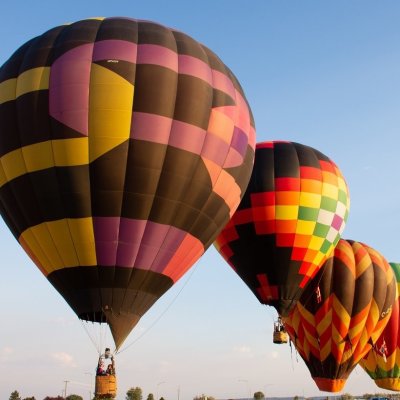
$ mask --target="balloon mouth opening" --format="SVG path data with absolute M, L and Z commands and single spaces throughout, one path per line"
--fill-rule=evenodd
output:
M 107 319 L 106 316 L 103 311 L 94 311 L 92 312 L 84 312 L 79 314 L 78 317 L 79 319 L 90 322 L 105 323 L 107 323 Z
M 375 382 L 377 386 L 382 388 L 384 389 L 391 390 L 400 391 L 400 382 L 399 378 L 383 378 L 379 379 L 375 379 Z
M 315 377 L 317 378 L 313 378 L 316 384 L 321 391 L 332 392 L 337 392 L 341 391 L 344 387 L 346 382 L 346 379 L 335 379 L 321 378 Z

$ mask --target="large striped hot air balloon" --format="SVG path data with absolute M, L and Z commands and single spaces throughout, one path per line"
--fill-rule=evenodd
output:
M 52 29 L 24 44 L 0 69 L 0 212 L 16 238 L 41 271 L 61 294 L 82 320 L 109 323 L 117 349 L 139 319 L 163 293 L 171 287 L 205 251 L 236 209 L 250 177 L 254 156 L 255 134 L 251 112 L 239 83 L 232 73 L 213 52 L 185 34 L 152 22 L 121 18 L 84 20 Z
M 323 267 L 306 288 L 302 296 L 289 316 L 285 320 L 285 326 L 296 348 L 303 359 L 319 389 L 324 391 L 335 392 L 342 390 L 350 373 L 362 358 L 367 354 L 378 339 L 389 320 L 396 295 L 396 281 L 391 268 L 383 256 L 375 250 L 359 242 L 340 240 L 335 249 L 332 257 L 327 260 Z
M 382 334 L 367 355 L 359 361 L 362 367 L 375 382 L 377 386 L 386 389 L 400 392 L 400 318 L 399 314 L 400 310 L 399 298 L 400 288 L 400 263 L 390 263 L 396 277 L 397 283 L 397 299 L 393 306 L 393 311 L 389 320 Z
M 324 262 L 331 254 L 345 226 L 349 209 L 349 197 L 347 185 L 340 171 L 333 161 L 320 152 L 308 146 L 290 142 L 263 142 L 257 144 L 253 171 L 248 188 L 236 212 L 216 240 L 215 245 L 220 253 L 253 292 L 261 303 L 274 306 L 280 315 L 286 316 L 294 306 L 308 282 L 317 272 Z

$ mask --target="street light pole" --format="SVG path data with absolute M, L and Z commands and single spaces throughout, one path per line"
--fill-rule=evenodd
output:
M 69 382 L 70 381 L 66 380 L 63 382 L 65 383 L 64 394 L 64 399 L 66 399 L 67 395 L 67 385 Z
M 93 374 L 90 372 L 85 372 L 85 375 L 89 375 L 90 377 L 89 396 L 89 400 L 91 400 L 92 396 L 92 382 L 93 384 L 92 378 Z

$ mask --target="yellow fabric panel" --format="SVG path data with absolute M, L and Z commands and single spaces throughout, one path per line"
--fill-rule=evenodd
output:
M 338 198 L 338 191 L 339 193 L 338 187 L 329 183 L 325 183 L 325 181 L 322 186 L 322 196 L 328 197 L 332 199 L 337 200 Z
M 49 87 L 50 67 L 38 67 L 26 71 L 21 74 L 17 77 L 16 96 L 17 97 L 27 93 L 35 91 L 48 89 Z
M 341 175 L 338 175 L 338 179 L 337 182 L 338 188 L 346 193 L 348 193 L 348 188 L 344 179 Z
M 301 192 L 300 191 L 300 196 L 299 205 L 301 206 L 313 208 L 320 208 L 321 202 L 321 195 L 313 193 Z
M 108 69 L 92 63 L 89 94 L 90 92 L 89 109 L 89 147 L 90 161 L 92 161 L 119 145 L 129 138 L 132 114 L 132 110 L 134 91 L 133 85 L 117 74 Z
M 86 218 L 72 219 L 68 219 L 69 228 L 71 232 L 72 237 L 79 261 L 79 265 L 85 266 L 96 265 L 97 263 L 94 234 L 93 225 L 93 221 L 91 217 Z
M 0 189 L 7 181 L 7 180 L 1 161 L 1 157 L 0 159 Z
M 69 228 L 68 221 L 65 219 L 61 219 L 63 220 L 53 221 L 46 224 L 48 228 L 50 234 L 56 246 L 60 256 L 62 263 L 63 267 L 69 267 L 79 265 L 79 261 L 76 253 L 74 244 L 72 240 L 71 235 Z
M 297 223 L 296 230 L 296 234 L 308 235 L 312 235 L 315 229 L 316 223 L 315 221 L 298 220 Z
M 83 165 L 88 164 L 89 160 L 88 137 L 83 137 L 81 138 L 76 138 L 56 140 L 52 141 L 54 160 L 56 166 L 72 166 Z
M 7 80 L 0 83 L 0 104 L 5 103 L 5 102 L 15 100 L 16 96 L 17 79 L 16 78 L 12 78 Z
M 332 245 L 331 245 L 326 253 L 326 254 L 319 252 L 318 253 L 315 257 L 313 261 L 313 264 L 316 265 L 321 265 L 322 261 L 326 258 L 330 256 L 330 254 L 333 250 L 334 246 Z
M 367 253 L 365 253 L 361 260 L 358 260 L 356 271 L 356 278 L 360 277 L 367 269 L 371 267 L 371 259 L 369 254 Z
M 24 231 L 20 237 L 20 241 L 24 241 L 47 275 L 54 271 L 65 267 L 84 266 L 96 265 L 96 258 L 92 218 L 88 218 L 66 219 L 41 223 Z
M 45 276 L 47 276 L 48 272 L 51 268 L 50 263 L 42 249 L 39 244 L 32 230 L 27 230 L 17 239 L 23 248 L 29 256 L 38 267 Z
M 27 173 L 24 160 L 23 153 L 21 148 L 20 148 L 3 155 L 0 160 L 6 177 L 7 181 L 9 181 L 17 177 Z
M 27 173 L 41 170 L 57 166 L 72 166 L 88 164 L 88 137 L 81 138 L 62 139 L 32 144 L 10 152 L 0 158 L 0 162 L 3 168 L 0 168 L 0 187 L 9 181 Z
M 323 318 L 318 324 L 316 328 L 317 331 L 319 336 L 321 337 L 326 330 L 329 329 L 332 323 L 332 310 L 333 309 L 329 308 L 329 311 L 325 314 Z
M 276 219 L 279 220 L 296 220 L 298 217 L 298 206 L 281 206 L 277 205 L 276 208 Z
M 54 166 L 54 161 L 52 149 L 52 145 L 51 141 L 48 141 L 25 146 L 21 148 L 26 167 L 26 172 L 31 172 L 45 169 Z
M 320 347 L 320 361 L 322 361 L 322 362 L 331 354 L 332 348 L 332 341 L 330 338 L 321 349 Z
M 344 339 L 334 325 L 332 325 L 332 333 L 331 338 L 333 343 L 334 344 L 332 345 L 337 347 L 338 355 L 337 361 L 340 363 L 342 358 L 345 345 L 345 341 L 342 339 Z
M 351 317 L 346 310 L 342 305 L 335 295 L 333 295 L 333 301 L 332 306 L 333 310 L 339 317 L 339 318 L 344 325 L 348 327 L 350 326 L 350 323 Z
M 22 233 L 19 240 L 23 239 L 29 248 L 45 271 L 47 275 L 54 270 L 63 267 L 63 262 L 59 255 L 55 244 L 46 225 L 48 223 L 43 223 L 30 228 L 29 228 Z
M 308 247 L 313 250 L 320 250 L 320 247 L 321 249 L 323 242 L 324 244 L 325 239 L 317 236 L 312 236 L 311 241 L 310 239 L 309 245 Z
M 317 350 L 319 347 L 318 341 L 317 339 L 314 335 L 314 334 L 305 329 L 305 337 L 307 341 L 311 346 L 316 348 Z

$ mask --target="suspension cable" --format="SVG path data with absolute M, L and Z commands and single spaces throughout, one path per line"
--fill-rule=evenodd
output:
M 119 354 L 125 351 L 132 346 L 138 341 L 154 327 L 174 303 L 177 299 L 188 283 L 197 269 L 197 268 L 200 263 L 199 262 L 194 266 L 193 266 L 186 280 L 181 288 L 165 309 L 153 322 L 149 327 L 147 330 L 146 330 L 134 340 L 129 344 L 121 350 L 117 350 L 115 354 Z

